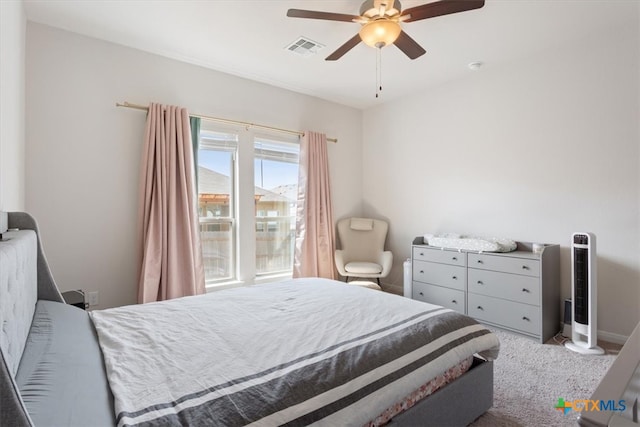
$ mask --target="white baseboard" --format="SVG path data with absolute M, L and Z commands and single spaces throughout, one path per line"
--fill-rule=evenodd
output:
M 613 343 L 618 344 L 624 345 L 627 340 L 630 337 L 610 332 L 598 330 L 598 339 L 601 340 Z
M 606 341 L 610 343 L 624 345 L 628 338 L 628 336 L 600 330 L 597 330 L 597 336 L 598 340 Z M 567 325 L 568 327 L 568 335 L 562 334 L 564 337 L 571 339 L 571 325 Z M 563 332 L 564 330 L 564 323 L 562 323 L 560 331 Z

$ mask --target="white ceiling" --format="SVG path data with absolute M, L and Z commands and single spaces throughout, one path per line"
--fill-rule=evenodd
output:
M 417 60 L 410 60 L 393 45 L 382 49 L 382 81 L 384 88 L 379 99 L 375 98 L 376 50 L 361 43 L 335 63 L 323 59 L 357 33 L 360 24 L 285 17 L 288 8 L 294 8 L 352 14 L 358 14 L 360 0 L 211 0 L 207 1 L 135 0 L 67 0 L 63 1 L 23 0 L 28 20 L 45 24 L 296 91 L 358 108 L 365 108 L 471 73 L 466 64 L 481 60 L 485 64 L 478 72 L 513 60 L 525 60 L 540 51 L 564 45 L 613 27 L 638 24 L 638 0 L 488 0 L 482 9 L 403 24 L 404 30 L 428 51 Z M 314 56 L 302 57 L 284 49 L 299 36 L 304 36 L 327 46 Z M 403 0 L 403 10 L 422 4 L 429 0 Z

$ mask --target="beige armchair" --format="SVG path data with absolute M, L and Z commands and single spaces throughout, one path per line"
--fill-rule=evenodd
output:
M 341 249 L 335 250 L 335 260 L 338 271 L 348 283 L 349 277 L 366 278 L 375 278 L 379 286 L 380 278 L 386 277 L 391 269 L 393 259 L 392 252 L 383 250 L 389 225 L 385 221 L 366 218 L 347 218 L 338 221 L 337 228 Z

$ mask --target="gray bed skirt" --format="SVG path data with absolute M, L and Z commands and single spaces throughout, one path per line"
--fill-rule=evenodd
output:
M 464 374 L 454 381 L 418 402 L 413 407 L 393 418 L 387 425 L 397 427 L 432 426 L 436 427 L 453 426 L 467 426 L 493 406 L 493 362 L 485 361 L 475 358 L 472 367 Z

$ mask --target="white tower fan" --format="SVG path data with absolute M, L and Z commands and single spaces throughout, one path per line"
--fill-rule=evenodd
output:
M 572 269 L 572 340 L 564 345 L 571 350 L 583 354 L 604 354 L 604 350 L 597 346 L 597 279 L 596 256 L 596 239 L 594 233 L 582 232 L 572 233 L 571 259 Z

